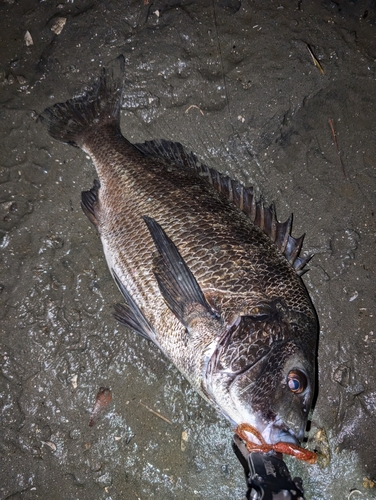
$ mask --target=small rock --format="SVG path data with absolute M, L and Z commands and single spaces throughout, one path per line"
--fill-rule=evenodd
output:
M 49 447 L 54 453 L 57 449 L 57 447 L 55 443 L 51 441 L 41 441 L 43 445 L 47 445 L 45 446 Z
M 182 433 L 181 438 L 181 451 L 183 451 L 184 452 L 186 448 L 188 440 L 188 433 L 185 429 Z
M 375 487 L 375 481 L 372 480 L 366 477 L 365 477 L 363 481 L 363 487 L 367 489 L 371 489 Z
M 30 46 L 34 43 L 31 35 L 29 31 L 26 31 L 25 36 L 24 34 L 24 39 L 26 46 Z
M 96 479 L 96 481 L 100 486 L 104 488 L 104 487 L 111 486 L 112 482 L 112 478 L 109 473 L 105 473 Z
M 78 376 L 77 374 L 73 374 L 70 380 L 71 380 L 71 383 L 74 389 L 76 389 L 78 385 Z
M 75 440 L 80 438 L 81 437 L 81 433 L 79 429 L 74 429 L 70 431 L 69 435 L 71 439 Z
M 51 28 L 51 32 L 52 30 L 56 35 L 60 35 L 66 23 L 67 19 L 63 17 L 58 17 L 60 18 L 57 18 Z

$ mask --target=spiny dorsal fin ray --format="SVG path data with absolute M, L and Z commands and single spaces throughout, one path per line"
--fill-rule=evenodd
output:
M 285 255 L 288 260 L 293 265 L 296 259 L 299 255 L 303 242 L 305 235 L 304 233 L 302 236 L 296 239 L 290 236 L 289 234 L 288 239 L 288 240 L 285 251 Z
M 154 140 L 139 144 L 135 144 L 138 150 L 147 156 L 157 157 L 173 162 L 181 167 L 193 169 L 199 176 L 204 178 L 220 193 L 226 197 L 250 218 L 252 222 L 263 230 L 278 247 L 299 275 L 304 274 L 303 268 L 312 256 L 304 258 L 299 257 L 304 235 L 299 238 L 291 237 L 292 215 L 283 223 L 279 222 L 276 216 L 274 204 L 266 208 L 262 198 L 256 201 L 252 187 L 245 187 L 237 181 L 200 162 L 194 153 L 187 153 L 181 144 L 164 140 Z
M 308 262 L 312 259 L 313 255 L 314 254 L 312 254 L 303 258 L 301 257 L 297 257 L 294 263 L 295 271 L 296 269 L 297 274 L 301 276 L 306 272 L 309 270 L 304 268 Z
M 277 228 L 276 240 L 275 241 L 277 245 L 283 253 L 285 253 L 286 247 L 288 240 L 288 238 L 291 232 L 292 224 L 292 213 L 289 218 L 283 223 L 278 223 Z

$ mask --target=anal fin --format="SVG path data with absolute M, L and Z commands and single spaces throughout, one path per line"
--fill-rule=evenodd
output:
M 99 181 L 95 179 L 93 187 L 88 191 L 83 191 L 81 194 L 81 206 L 85 214 L 93 225 L 97 228 L 98 224 L 96 213 L 96 207 L 98 199 L 98 193 L 100 186 Z
M 154 341 L 155 335 L 153 330 L 140 309 L 122 283 L 114 270 L 111 269 L 115 281 L 126 302 L 125 304 L 116 304 L 114 307 L 114 316 L 119 322 L 135 331 L 143 337 L 148 340 Z

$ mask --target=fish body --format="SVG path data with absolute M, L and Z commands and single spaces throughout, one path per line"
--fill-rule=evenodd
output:
M 316 313 L 300 276 L 308 259 L 299 257 L 302 239 L 291 238 L 291 219 L 282 224 L 277 221 L 273 207 L 266 208 L 254 199 L 252 190 L 200 163 L 192 153 L 186 153 L 180 144 L 157 140 L 134 146 L 122 136 L 120 129 L 120 108 L 123 80 L 123 60 L 120 56 L 106 68 L 92 91 L 66 102 L 46 109 L 41 118 L 53 138 L 81 147 L 92 158 L 99 179 L 91 190 L 82 193 L 82 207 L 99 233 L 109 268 L 125 300 L 114 309 L 116 318 L 156 344 L 185 376 L 199 393 L 235 425 L 246 423 L 257 428 L 267 443 L 302 439 L 314 393 L 318 325 Z

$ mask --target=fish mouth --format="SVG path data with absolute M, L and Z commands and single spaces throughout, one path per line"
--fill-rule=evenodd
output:
M 294 432 L 290 429 L 281 421 L 276 420 L 267 425 L 261 433 L 266 442 L 270 444 L 275 444 L 281 442 L 285 442 L 290 443 L 296 445 L 300 445 L 299 437 L 300 439 L 304 436 L 302 431 L 298 437 L 297 437 Z

